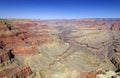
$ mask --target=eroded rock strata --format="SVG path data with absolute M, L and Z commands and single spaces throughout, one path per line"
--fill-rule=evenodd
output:
M 118 74 L 120 71 L 120 19 L 84 19 L 62 20 L 36 20 L 16 19 L 1 19 L 0 22 L 0 78 L 5 78 L 3 77 L 10 78 L 97 78 L 114 77 L 118 78 L 120 77 Z M 114 76 L 108 76 L 107 72 L 108 73 L 111 73 L 112 70 L 114 74 Z

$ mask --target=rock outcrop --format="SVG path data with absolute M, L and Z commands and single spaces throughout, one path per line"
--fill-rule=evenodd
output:
M 96 78 L 119 78 L 120 77 L 119 73 L 117 73 L 113 71 L 107 71 L 101 74 L 98 74 Z
M 28 67 L 21 67 L 23 68 L 17 67 L 12 68 L 6 69 L 0 72 L 0 77 L 3 78 L 32 78 L 33 77 L 31 69 Z
M 8 51 L 8 52 L 1 49 L 0 50 L 0 66 L 4 66 L 10 63 L 10 61 L 11 63 L 14 58 L 14 56 L 11 51 Z
M 117 22 L 113 24 L 111 28 L 111 30 L 118 31 L 120 30 L 120 22 Z

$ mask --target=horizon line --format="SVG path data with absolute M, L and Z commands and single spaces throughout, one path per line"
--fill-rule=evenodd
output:
M 16 19 L 17 21 L 17 19 L 22 20 L 31 20 L 29 19 L 34 20 L 76 20 L 79 19 L 77 20 L 82 19 L 120 19 L 120 17 L 115 18 L 117 17 L 112 17 L 102 18 L 104 17 L 100 18 L 96 18 L 88 17 L 89 18 L 86 17 L 84 18 L 0 18 L 0 20 L 4 20 L 9 19 L 7 20 L 12 20 Z

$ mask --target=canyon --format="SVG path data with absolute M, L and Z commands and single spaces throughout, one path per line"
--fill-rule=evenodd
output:
M 104 18 L 100 18 L 98 19 L 68 19 L 70 20 L 62 19 L 50 20 L 30 19 L 0 19 L 0 78 L 120 78 L 120 19 Z

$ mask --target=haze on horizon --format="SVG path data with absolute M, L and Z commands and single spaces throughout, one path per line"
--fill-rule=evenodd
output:
M 0 18 L 17 18 L 38 19 L 70 19 L 87 18 L 120 18 L 120 0 L 1 0 L 0 3 Z

